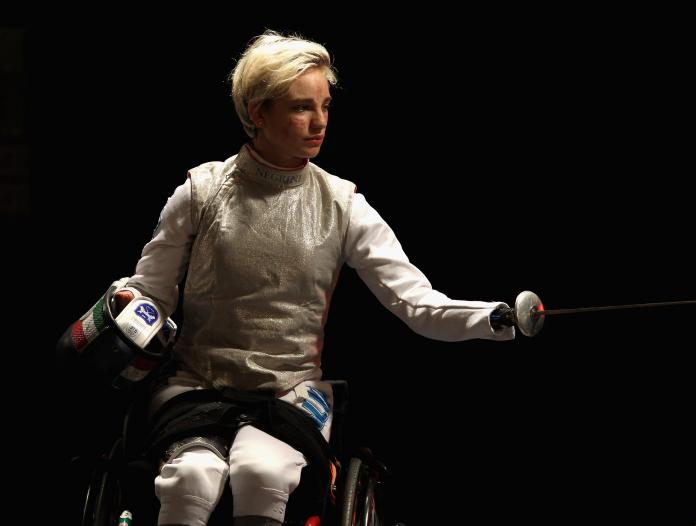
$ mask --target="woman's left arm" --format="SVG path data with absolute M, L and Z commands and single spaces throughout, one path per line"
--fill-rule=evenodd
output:
M 434 290 L 425 275 L 409 261 L 393 231 L 375 209 L 369 205 L 362 194 L 356 193 L 354 197 L 346 239 L 345 254 L 346 263 L 357 271 L 358 275 L 383 305 L 402 320 L 416 333 L 432 339 L 444 341 L 458 341 L 476 338 L 498 340 L 508 340 L 514 338 L 514 327 L 507 327 L 497 330 L 491 328 L 490 315 L 497 306 L 506 304 L 499 302 L 467 301 L 451 299 L 441 292 Z

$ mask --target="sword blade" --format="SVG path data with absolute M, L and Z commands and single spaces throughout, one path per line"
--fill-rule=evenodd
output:
M 540 316 L 567 314 L 613 310 L 617 310 L 637 308 L 646 308 L 667 306 L 696 304 L 696 300 L 686 300 L 682 301 L 659 302 L 638 304 L 617 305 L 592 307 L 540 310 L 532 309 L 533 315 Z

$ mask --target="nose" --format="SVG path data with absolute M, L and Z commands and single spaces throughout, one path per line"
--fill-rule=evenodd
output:
M 321 109 L 320 111 L 314 113 L 311 123 L 312 129 L 316 131 L 320 131 L 327 127 L 328 115 L 324 113 Z

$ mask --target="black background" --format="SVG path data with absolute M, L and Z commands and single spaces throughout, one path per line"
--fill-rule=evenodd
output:
M 297 18 L 220 20 L 174 28 L 146 24 L 30 29 L 27 34 L 30 130 L 33 144 L 32 171 L 41 202 L 38 225 L 38 278 L 60 291 L 42 328 L 48 344 L 95 302 L 113 280 L 130 275 L 167 199 L 192 166 L 232 156 L 246 139 L 229 98 L 226 76 L 250 38 L 268 28 L 297 31 L 328 46 L 340 74 L 325 144 L 315 162 L 331 173 L 353 181 L 394 230 L 409 257 L 438 290 L 453 298 L 513 302 L 520 290 L 534 290 L 549 308 L 696 299 L 693 271 L 693 90 L 683 33 L 674 19 L 593 18 L 591 22 L 560 15 L 549 23 L 492 16 L 464 18 L 412 14 L 402 23 L 367 18 L 340 26 Z M 343 268 L 326 327 L 324 376 L 349 380 L 351 389 L 350 441 L 368 445 L 392 470 L 390 518 L 412 524 L 485 524 L 599 522 L 621 523 L 631 517 L 649 517 L 664 525 L 672 515 L 694 522 L 693 426 L 694 309 L 690 307 L 637 310 L 549 318 L 540 335 L 508 342 L 438 342 L 418 336 L 379 304 L 352 269 Z M 58 468 L 92 432 L 94 419 L 74 399 L 82 395 L 59 382 L 56 416 L 69 424 L 58 448 Z

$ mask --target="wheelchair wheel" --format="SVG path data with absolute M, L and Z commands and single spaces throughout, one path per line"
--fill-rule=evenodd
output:
M 380 526 L 384 524 L 381 494 L 381 481 L 377 471 L 359 458 L 351 458 L 342 495 L 342 506 L 340 518 L 340 526 Z
M 109 453 L 108 459 L 96 467 L 90 483 L 86 492 L 82 523 L 83 526 L 112 526 L 118 523 L 123 494 L 120 479 L 118 475 L 118 464 L 121 460 L 122 453 L 121 449 L 121 438 L 114 443 Z

